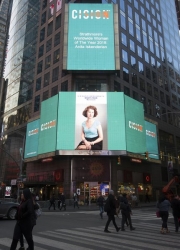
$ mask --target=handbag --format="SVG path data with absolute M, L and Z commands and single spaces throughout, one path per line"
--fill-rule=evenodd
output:
M 160 212 L 158 211 L 156 211 L 156 215 L 159 219 L 160 215 Z

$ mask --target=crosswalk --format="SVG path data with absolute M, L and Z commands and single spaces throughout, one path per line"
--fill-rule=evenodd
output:
M 117 233 L 112 225 L 108 228 L 112 233 L 104 233 L 104 226 L 92 227 L 80 227 L 64 229 L 60 228 L 55 230 L 49 230 L 36 233 L 33 237 L 35 245 L 35 250 L 58 250 L 56 249 L 65 250 L 115 250 L 119 249 L 124 250 L 145 250 L 143 249 L 152 250 L 175 250 L 179 249 L 180 239 L 180 233 L 175 233 L 173 224 L 169 224 L 170 233 L 164 235 L 160 234 L 160 229 L 161 223 L 157 224 L 150 223 L 142 221 L 133 224 L 137 229 L 131 232 L 127 226 L 126 231 L 122 232 L 120 231 Z M 9 249 L 12 239 L 8 238 L 0 238 L 0 250 L 5 250 Z
M 155 211 L 150 212 L 146 211 L 136 210 L 134 211 L 133 211 L 132 215 L 132 219 L 133 219 L 137 220 L 136 219 L 144 221 L 148 221 L 157 220 L 160 218 L 157 218 Z M 55 216 L 71 216 L 73 214 L 84 214 L 95 215 L 99 216 L 99 211 L 77 211 L 75 212 L 69 212 L 71 213 L 66 212 L 58 213 L 53 213 L 53 212 L 51 213 Z M 48 215 L 52 212 L 43 212 L 43 215 Z M 172 220 L 173 216 L 170 212 L 169 217 L 170 220 L 171 218 Z M 121 214 L 119 214 L 120 219 L 121 218 Z M 104 216 L 106 216 L 106 213 L 104 213 Z

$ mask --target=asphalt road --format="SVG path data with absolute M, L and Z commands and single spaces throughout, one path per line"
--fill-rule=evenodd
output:
M 38 218 L 37 223 L 33 231 L 33 235 L 35 244 L 35 250 L 55 250 L 59 249 L 66 250 L 104 250 L 108 249 L 136 250 L 162 250 L 160 249 L 166 250 L 179 249 L 180 243 L 180 232 L 176 234 L 173 222 L 172 214 L 170 214 L 168 226 L 171 232 L 165 235 L 160 234 L 161 220 L 155 216 L 155 207 L 150 208 L 144 208 L 134 209 L 132 217 L 133 225 L 137 229 L 133 231 L 130 231 L 129 227 L 126 227 L 126 231 L 122 232 L 123 231 L 116 232 L 112 224 L 110 224 L 109 229 L 112 233 L 104 233 L 104 228 L 107 218 L 105 214 L 103 219 L 100 218 L 98 210 L 93 211 L 78 209 L 68 211 L 44 211 L 42 215 Z M 0 219 L 0 250 L 8 250 L 11 243 L 15 221 L 11 221 L 4 219 Z M 116 218 L 116 222 L 120 227 L 121 218 Z

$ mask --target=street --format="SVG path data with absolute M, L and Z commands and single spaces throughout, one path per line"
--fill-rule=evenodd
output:
M 180 241 L 180 233 L 175 233 L 172 214 L 170 214 L 168 225 L 170 233 L 164 235 L 160 234 L 161 224 L 161 219 L 157 218 L 156 216 L 154 207 L 134 209 L 132 217 L 133 226 L 137 229 L 131 232 L 128 226 L 124 232 L 120 231 L 117 233 L 111 222 L 109 229 L 112 233 L 104 233 L 104 228 L 107 218 L 105 214 L 103 219 L 100 219 L 99 210 L 93 211 L 84 210 L 80 208 L 81 209 L 73 209 L 65 211 L 44 211 L 42 215 L 38 219 L 33 232 L 33 236 L 35 245 L 35 250 L 53 250 L 57 249 L 68 250 L 102 250 L 108 249 L 115 250 L 119 249 L 128 250 L 138 250 L 142 249 L 157 250 L 164 249 L 162 250 L 179 249 Z M 8 250 L 11 243 L 15 221 L 11 221 L 4 219 L 0 219 L 0 250 Z M 119 227 L 120 225 L 121 219 L 116 217 L 116 221 Z

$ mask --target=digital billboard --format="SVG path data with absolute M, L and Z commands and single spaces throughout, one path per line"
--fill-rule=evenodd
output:
M 156 125 L 150 122 L 146 121 L 145 120 L 146 137 L 146 146 L 148 153 L 148 154 L 150 158 L 159 159 L 158 141 L 157 136 L 157 129 Z
M 115 54 L 114 23 L 114 13 L 113 4 L 68 4 L 69 8 L 68 24 L 67 45 L 67 70 L 115 70 Z
M 38 155 L 53 152 L 58 155 L 125 155 L 129 152 L 130 153 L 144 154 L 147 150 L 149 153 L 149 157 L 157 159 L 156 155 L 158 154 L 157 144 L 156 127 L 155 125 L 144 121 L 144 113 L 143 104 L 127 96 L 122 92 L 59 92 L 59 94 L 43 102 L 41 106 L 41 112 L 39 124 L 39 138 L 35 142 L 36 148 L 38 143 Z M 30 138 L 27 138 L 26 152 L 35 152 L 35 150 L 29 146 L 30 142 Z M 28 130 L 33 130 L 35 123 L 28 123 Z M 26 158 L 31 157 L 30 154 L 26 153 Z M 28 147 L 32 150 L 27 151 Z
M 54 152 L 56 148 L 56 143 L 57 123 L 57 117 L 58 99 L 58 95 L 56 95 L 46 100 L 41 103 L 41 107 L 40 126 L 39 140 L 38 149 L 38 155 L 43 154 L 50 152 Z
M 38 119 L 34 121 L 27 124 L 26 137 L 26 141 L 24 153 L 24 158 L 34 157 L 38 155 L 38 148 L 39 132 L 39 128 L 40 120 Z

